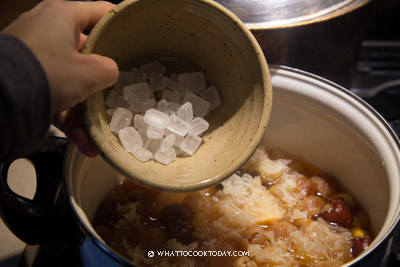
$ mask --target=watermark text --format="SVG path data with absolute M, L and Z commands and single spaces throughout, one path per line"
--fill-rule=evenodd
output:
M 203 250 L 195 251 L 197 250 L 192 251 L 188 250 L 189 251 L 181 250 L 175 250 L 173 251 L 166 250 L 162 251 L 148 251 L 147 257 L 151 258 L 156 257 L 207 257 L 211 256 L 216 257 L 235 257 L 250 256 L 250 255 L 249 251 L 219 251 Z

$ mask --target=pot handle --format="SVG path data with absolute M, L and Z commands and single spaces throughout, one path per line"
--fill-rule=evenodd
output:
M 9 187 L 7 182 L 8 170 L 12 162 L 0 164 L 0 215 L 7 226 L 19 239 L 31 245 L 36 244 L 63 244 L 75 242 L 79 239 L 79 231 L 70 207 L 62 189 L 62 170 L 64 153 L 69 141 L 65 138 L 49 136 L 40 150 L 26 157 L 33 163 L 36 173 L 37 187 L 34 198 L 31 200 L 14 193 Z

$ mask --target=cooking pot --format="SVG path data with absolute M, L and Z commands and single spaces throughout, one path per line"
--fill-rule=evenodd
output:
M 390 250 L 391 238 L 400 219 L 400 160 L 399 141 L 387 122 L 365 102 L 347 90 L 334 83 L 309 73 L 288 67 L 278 66 L 271 66 L 270 70 L 274 92 L 274 99 L 270 121 L 262 144 L 272 149 L 277 149 L 298 156 L 335 176 L 344 187 L 349 190 L 369 214 L 377 235 L 371 246 L 357 258 L 344 266 L 383 266 Z M 63 175 L 62 184 L 67 202 L 58 203 L 58 208 L 53 205 L 46 207 L 42 198 L 30 201 L 12 193 L 6 184 L 8 164 L 3 164 L 0 194 L 3 218 L 12 231 L 27 243 L 60 242 L 78 235 L 81 237 L 80 248 L 83 266 L 109 266 L 134 265 L 134 263 L 124 258 L 101 240 L 91 224 L 97 208 L 112 188 L 118 185 L 123 177 L 99 157 L 91 158 L 84 157 L 74 145 L 68 145 L 63 162 Z M 41 188 L 51 183 L 45 179 L 46 183 L 41 182 L 41 175 L 47 175 L 39 170 L 37 174 L 38 178 L 38 190 L 36 194 L 49 196 L 50 188 L 43 190 Z M 61 142 L 54 147 L 60 156 L 65 143 Z M 71 222 L 72 217 L 76 220 L 79 230 Z M 53 234 L 58 229 L 64 236 Z M 47 227 L 40 228 L 41 224 L 50 227 L 50 234 Z M 39 169 L 46 168 L 46 163 L 42 164 Z M 42 159 L 50 160 L 55 156 Z M 45 150 L 38 154 L 47 154 Z M 33 162 L 38 162 L 37 158 L 33 158 Z M 53 166 L 57 167 L 56 163 L 50 162 Z M 58 196 L 63 194 L 58 189 Z
M 216 0 L 234 13 L 245 23 L 257 39 L 269 63 L 289 66 L 307 71 L 329 79 L 345 87 L 350 88 L 356 69 L 357 61 L 365 26 L 369 12 L 371 0 L 306 0 Z

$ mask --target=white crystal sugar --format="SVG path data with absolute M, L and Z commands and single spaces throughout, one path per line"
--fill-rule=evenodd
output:
M 106 105 L 111 109 L 116 109 L 118 106 L 119 108 L 118 104 L 120 97 L 120 96 L 115 90 L 111 90 L 108 95 L 107 99 L 106 100 Z
M 200 145 L 202 141 L 202 138 L 198 136 L 192 135 L 187 135 L 184 139 L 180 146 L 180 149 L 190 155 L 193 155 Z
M 176 103 L 168 102 L 167 103 L 167 108 L 166 113 L 169 115 L 176 115 L 178 110 L 179 109 L 181 105 Z
M 172 149 L 175 141 L 175 136 L 174 134 L 170 134 L 164 138 L 161 143 L 160 150 L 160 151 L 164 152 L 168 150 Z
M 217 90 L 215 86 L 210 86 L 200 94 L 202 98 L 210 103 L 209 112 L 217 107 L 221 104 L 221 99 Z
M 194 116 L 203 117 L 207 114 L 210 104 L 209 102 L 198 96 L 192 93 L 186 93 L 182 102 L 184 103 L 187 102 L 191 102 L 193 109 Z
M 179 84 L 170 78 L 166 77 L 163 77 L 162 80 L 163 84 L 168 88 L 174 91 L 178 91 L 182 89 L 181 88 Z
M 167 100 L 165 101 L 175 103 L 179 104 L 182 96 L 181 92 L 177 91 L 168 90 L 164 90 L 162 94 L 162 99 Z
M 123 87 L 133 84 L 135 81 L 135 77 L 132 72 L 120 71 L 119 73 L 119 77 L 117 81 L 114 86 L 114 90 L 120 94 L 122 94 L 123 90 Z
M 137 112 L 146 111 L 149 109 L 153 108 L 155 104 L 155 99 L 149 99 L 151 98 L 139 101 L 137 101 L 133 102 L 129 107 L 129 109 L 133 112 Z
M 148 110 L 147 110 L 144 116 L 144 121 L 150 125 L 163 129 L 167 127 L 169 123 L 170 119 L 170 117 L 166 114 L 162 112 L 155 109 L 150 109 Z
M 157 110 L 162 111 L 160 112 L 166 113 L 167 111 L 168 106 L 168 102 L 164 99 L 163 99 L 157 103 Z
M 152 125 L 149 125 L 149 126 L 146 133 L 148 138 L 155 139 L 159 139 L 163 138 L 164 134 L 164 132 L 165 128 L 159 128 Z
M 142 65 L 139 69 L 139 70 L 144 76 L 148 78 L 150 77 L 159 76 L 163 75 L 166 69 L 167 68 L 158 62 L 152 62 Z
M 139 132 L 146 133 L 149 126 L 144 120 L 144 116 L 139 114 L 136 114 L 134 117 L 134 126 Z
M 115 133 L 118 133 L 121 129 L 129 126 L 132 120 L 133 116 L 132 112 L 127 109 L 123 108 L 117 108 L 113 114 L 109 126 L 110 126 L 110 130 Z
M 167 129 L 172 132 L 181 136 L 185 136 L 188 132 L 189 128 L 189 124 L 175 115 L 171 115 L 170 118 L 169 125 L 168 123 Z
M 130 104 L 132 104 L 138 101 L 141 101 L 149 99 L 151 95 L 150 89 L 148 83 L 142 82 L 123 87 L 123 92 L 125 100 Z
M 163 76 L 154 76 L 149 78 L 149 84 L 150 88 L 154 91 L 160 91 L 164 89 L 165 87 L 162 81 Z
M 209 128 L 209 124 L 207 121 L 200 117 L 196 117 L 190 122 L 189 127 L 188 134 L 192 135 L 196 135 L 199 136 Z
M 151 159 L 152 159 L 153 156 L 152 153 L 143 147 L 135 147 L 132 152 L 131 152 L 134 157 L 143 162 L 145 162 Z
M 176 154 L 174 149 L 168 149 L 170 150 L 164 151 L 164 152 L 160 150 L 161 151 L 156 152 L 154 157 L 156 161 L 157 161 L 165 165 L 167 165 L 174 161 L 176 158 Z
M 153 156 L 157 151 L 161 150 L 160 149 L 160 145 L 161 146 L 162 139 L 150 139 L 150 138 L 145 142 L 144 147 L 145 148 L 151 152 Z
M 190 102 L 186 102 L 181 106 L 180 107 L 177 111 L 177 116 L 181 119 L 187 122 L 190 122 L 193 118 L 193 110 L 192 105 Z
M 204 74 L 201 72 L 195 72 L 191 73 L 186 73 L 178 75 L 178 81 L 184 91 L 189 92 L 199 92 L 205 89 L 206 88 L 206 84 Z
M 221 99 L 215 86 L 207 86 L 204 73 L 196 72 L 177 74 L 173 72 L 169 76 L 165 75 L 166 68 L 158 62 L 151 62 L 134 69 L 130 72 L 120 71 L 120 76 L 114 87 L 109 93 L 106 100 L 107 112 L 111 117 L 110 124 L 111 131 L 117 134 L 122 146 L 136 158 L 143 162 L 152 159 L 162 164 L 167 165 L 174 161 L 177 156 L 184 154 L 191 156 L 197 151 L 202 142 L 201 135 L 210 127 L 204 117 L 221 104 Z
M 143 141 L 138 131 L 133 127 L 125 127 L 118 132 L 118 136 L 123 146 L 128 152 L 132 152 L 135 147 L 142 147 L 143 145 Z

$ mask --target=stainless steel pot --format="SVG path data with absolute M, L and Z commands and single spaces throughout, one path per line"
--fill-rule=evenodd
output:
M 369 10 L 371 0 L 251 0 L 216 0 L 234 13 L 250 28 L 263 50 L 268 63 L 288 66 L 304 70 L 326 78 L 349 89 L 354 76 L 365 25 Z
M 270 67 L 274 94 L 274 102 L 268 129 L 263 141 L 268 147 L 279 149 L 301 157 L 332 174 L 349 190 L 368 212 L 372 222 L 378 233 L 370 247 L 357 258 L 344 266 L 383 266 L 390 250 L 391 238 L 400 219 L 400 143 L 395 134 L 383 118 L 362 100 L 347 90 L 327 80 L 302 71 L 285 67 Z M 83 266 L 117 266 L 126 265 L 131 266 L 135 263 L 122 257 L 97 235 L 91 223 L 97 208 L 109 191 L 121 181 L 122 177 L 100 157 L 90 158 L 83 156 L 75 146 L 69 146 L 65 154 L 63 166 L 63 187 L 68 203 L 62 212 L 50 205 L 46 208 L 43 203 L 43 199 L 25 200 L 12 193 L 6 185 L 6 177 L 7 165 L 2 165 L 2 177 L 0 184 L 0 200 L 2 215 L 10 228 L 20 238 L 31 243 L 59 242 L 68 237 L 82 236 L 81 251 Z M 49 188 L 42 190 L 43 185 L 50 184 L 51 178 L 43 182 L 38 182 L 38 196 L 50 191 Z M 70 224 L 70 217 L 74 217 L 80 230 Z M 30 216 L 36 216 L 37 222 L 33 225 Z M 63 234 L 62 239 L 55 233 L 57 229 Z M 65 145 L 61 143 L 59 148 L 55 146 L 57 152 Z M 54 162 L 50 162 L 56 168 L 60 168 Z M 42 173 L 37 171 L 39 180 Z M 46 167 L 49 163 L 44 163 L 41 167 Z M 55 157 L 44 158 L 48 161 Z

